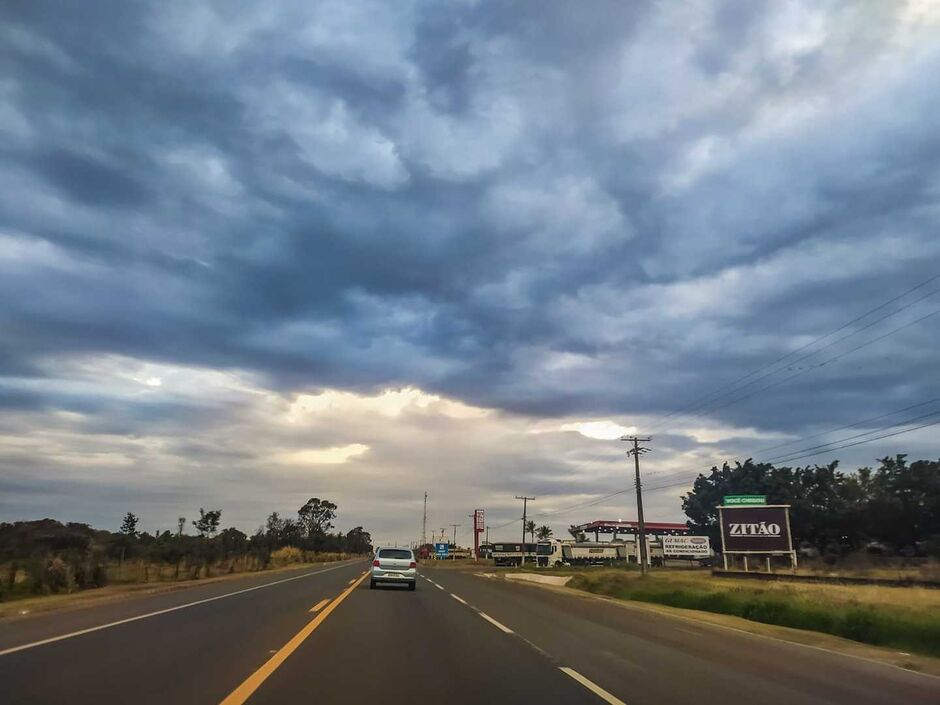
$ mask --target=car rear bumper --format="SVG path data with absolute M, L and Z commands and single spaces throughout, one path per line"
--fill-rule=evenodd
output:
M 371 580 L 377 582 L 400 583 L 412 583 L 416 581 L 417 575 L 417 570 L 411 569 L 397 571 L 374 568 L 371 573 Z

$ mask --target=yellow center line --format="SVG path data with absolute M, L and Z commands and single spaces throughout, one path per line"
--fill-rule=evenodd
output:
M 303 642 L 327 617 L 362 581 L 369 572 L 365 572 L 338 596 L 309 623 L 293 637 L 264 664 L 224 699 L 219 705 L 243 705 L 248 699 L 263 683 Z
M 330 599 L 326 598 L 319 602 L 313 607 L 308 612 L 314 613 L 318 611 L 322 608 L 329 603 Z

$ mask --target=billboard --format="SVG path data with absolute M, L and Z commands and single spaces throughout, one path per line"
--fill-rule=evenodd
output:
M 662 543 L 664 556 L 691 556 L 697 558 L 707 558 L 711 556 L 709 537 L 701 536 L 662 536 Z
M 483 509 L 476 509 L 473 516 L 474 522 L 474 531 L 480 533 L 484 532 L 485 528 L 484 511 Z
M 788 511 L 789 505 L 767 505 L 765 506 L 750 506 L 718 507 L 723 550 L 727 553 L 743 552 L 770 553 L 791 553 L 792 549 Z

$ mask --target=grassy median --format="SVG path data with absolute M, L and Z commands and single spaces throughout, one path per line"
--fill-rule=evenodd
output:
M 616 598 L 731 615 L 758 622 L 827 633 L 864 643 L 940 657 L 940 591 L 923 588 L 894 588 L 871 586 L 814 585 L 787 583 L 762 583 L 714 577 L 706 573 L 690 571 L 662 571 L 642 578 L 638 573 L 618 570 L 576 572 L 568 586 Z

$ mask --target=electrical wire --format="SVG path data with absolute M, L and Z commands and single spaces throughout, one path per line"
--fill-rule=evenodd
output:
M 776 365 L 866 318 L 872 314 L 939 279 L 940 273 L 923 281 L 891 299 L 845 323 L 833 330 L 780 357 L 773 361 L 757 368 L 738 378 L 709 392 L 676 411 L 664 417 L 650 429 L 650 433 L 663 427 L 667 421 L 687 416 L 686 412 L 696 410 L 706 406 L 729 394 L 743 389 L 760 380 L 783 371 L 784 367 L 751 381 L 735 390 L 730 389 L 755 375 Z M 791 365 L 803 360 L 894 315 L 940 291 L 937 289 L 916 300 L 837 340 L 790 363 Z

